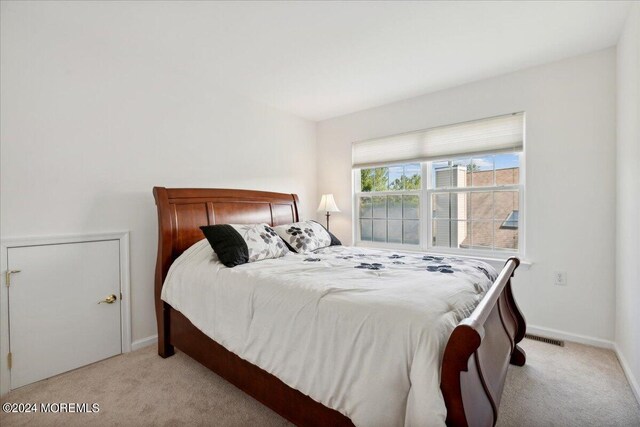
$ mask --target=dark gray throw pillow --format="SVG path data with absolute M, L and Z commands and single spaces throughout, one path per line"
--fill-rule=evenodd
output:
M 326 230 L 329 235 L 331 239 L 330 247 L 331 246 L 337 246 L 342 245 L 341 241 L 323 225 L 317 221 L 314 220 L 314 222 L 318 223 L 320 225 Z

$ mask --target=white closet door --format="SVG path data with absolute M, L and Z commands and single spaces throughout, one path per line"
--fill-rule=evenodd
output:
M 121 353 L 120 279 L 119 242 L 115 240 L 8 248 L 8 269 L 21 271 L 12 275 L 9 290 L 9 334 L 12 365 L 10 376 L 12 389 L 80 367 Z M 98 303 L 112 295 L 117 299 L 110 303 Z

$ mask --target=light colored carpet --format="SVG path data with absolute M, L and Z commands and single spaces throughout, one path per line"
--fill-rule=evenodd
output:
M 567 342 L 564 348 L 525 339 L 522 344 L 527 354 L 527 364 L 522 367 L 511 366 L 508 372 L 500 408 L 498 423 L 498 427 L 581 426 L 607 427 L 611 426 L 640 427 L 640 409 L 614 351 Z
M 96 414 L 0 414 L 2 427 L 24 425 L 106 425 L 165 426 L 188 425 L 243 426 L 278 426 L 289 425 L 286 421 L 182 353 L 163 360 L 155 354 L 155 347 L 149 347 L 135 352 L 119 356 L 12 391 L 0 400 L 4 402 L 95 402 L 100 404 L 100 411 Z M 500 410 L 499 427 L 513 426 L 640 426 L 640 411 L 613 351 L 569 343 L 563 348 L 526 340 L 522 344 L 528 355 L 528 363 L 523 367 L 510 367 Z

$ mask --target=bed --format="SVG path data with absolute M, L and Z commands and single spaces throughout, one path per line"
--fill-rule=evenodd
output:
M 299 221 L 297 195 L 256 191 L 221 189 L 171 189 L 156 187 L 154 193 L 158 210 L 159 236 L 155 291 L 155 302 L 158 326 L 158 352 L 163 358 L 173 355 L 176 347 L 292 422 L 302 426 L 354 425 L 344 408 L 325 399 L 325 405 L 307 395 L 318 378 L 301 378 L 308 387 L 291 387 L 295 382 L 268 366 L 259 367 L 243 352 L 244 359 L 226 348 L 234 348 L 223 340 L 224 345 L 212 339 L 201 323 L 198 328 L 181 311 L 161 299 L 171 265 L 186 252 L 194 251 L 203 237 L 199 227 L 203 225 L 231 223 L 263 223 L 278 225 Z M 525 354 L 517 344 L 525 335 L 525 321 L 515 302 L 511 289 L 511 278 L 519 263 L 518 258 L 510 258 L 498 275 L 493 275 L 468 315 L 456 322 L 442 347 L 442 354 L 438 355 L 439 369 L 438 376 L 442 402 L 446 408 L 446 424 L 458 426 L 487 426 L 495 424 L 508 364 L 521 365 L 525 364 Z M 317 258 L 325 263 L 332 262 L 346 272 L 349 257 L 339 251 L 327 251 Z M 309 274 L 308 259 L 297 259 L 294 254 L 286 259 L 312 281 L 318 278 Z M 282 268 L 274 263 L 265 263 L 263 268 Z M 374 424 L 358 417 L 358 424 Z M 383 256 L 366 252 L 360 256 Z M 406 425 L 418 424 L 404 420 Z M 427 408 L 433 402 L 423 402 Z

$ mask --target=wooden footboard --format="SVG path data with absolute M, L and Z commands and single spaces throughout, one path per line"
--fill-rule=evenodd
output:
M 441 374 L 441 387 L 447 408 L 447 425 L 464 427 L 469 426 L 491 426 L 495 425 L 507 371 L 509 364 L 521 366 L 525 363 L 525 352 L 516 344 L 524 338 L 526 326 L 524 318 L 513 297 L 511 286 L 511 279 L 520 262 L 517 258 L 509 258 L 500 274 L 481 302 L 469 317 L 463 320 L 454 330 L 450 337 L 444 352 Z
M 296 195 L 242 190 L 214 189 L 170 189 L 155 187 L 154 194 L 158 210 L 159 235 L 155 285 L 155 301 L 158 330 L 158 353 L 163 357 L 174 355 L 174 346 L 198 361 L 297 425 L 310 426 L 352 426 L 351 421 L 342 414 L 317 402 L 285 384 L 274 376 L 233 354 L 198 330 L 183 315 L 161 300 L 162 287 L 170 266 L 183 251 L 203 237 L 198 226 L 219 223 L 265 223 L 276 225 L 298 221 L 298 199 Z M 519 263 L 518 258 L 510 258 L 485 296 L 469 318 L 463 320 L 452 332 L 444 352 L 441 374 L 441 387 L 447 409 L 447 424 L 451 426 L 491 426 L 495 424 L 507 370 L 509 364 L 524 365 L 526 355 L 516 344 L 524 338 L 525 321 L 515 302 L 511 289 L 511 278 Z

